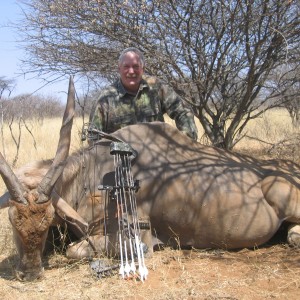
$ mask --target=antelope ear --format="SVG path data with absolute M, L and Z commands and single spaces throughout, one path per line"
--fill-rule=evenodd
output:
M 64 216 L 65 219 L 68 220 L 74 225 L 78 228 L 80 228 L 80 230 L 84 235 L 86 233 L 88 228 L 88 224 L 71 206 L 62 198 L 55 192 L 52 192 L 51 198 L 52 200 L 52 204 L 56 211 L 58 209 Z
M 11 197 L 10 196 L 9 192 L 7 192 L 3 194 L 0 198 L 0 209 L 3 209 L 9 207 L 9 201 Z

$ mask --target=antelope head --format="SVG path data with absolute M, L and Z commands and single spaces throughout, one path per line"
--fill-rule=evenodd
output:
M 73 79 L 70 77 L 67 103 L 60 132 L 60 136 L 56 154 L 53 163 L 48 171 L 37 187 L 37 188 L 30 190 L 22 185 L 5 160 L 0 152 L 0 173 L 8 190 L 7 196 L 9 205 L 9 218 L 13 228 L 13 233 L 15 242 L 19 256 L 19 261 L 16 270 L 16 275 L 19 280 L 24 280 L 28 281 L 40 278 L 43 274 L 42 255 L 49 228 L 53 220 L 55 211 L 51 199 L 51 194 L 57 180 L 63 171 L 64 165 L 69 153 L 72 126 L 75 109 L 75 93 Z

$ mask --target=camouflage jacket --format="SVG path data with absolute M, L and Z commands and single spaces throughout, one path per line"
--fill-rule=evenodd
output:
M 175 93 L 173 89 L 163 83 L 154 77 L 144 77 L 140 85 L 138 93 L 134 96 L 126 92 L 119 78 L 113 85 L 104 89 L 101 93 L 91 112 L 90 119 L 90 123 L 98 129 L 107 133 L 113 132 L 125 126 L 142 122 L 160 121 L 164 122 L 163 114 L 167 113 L 169 117 L 175 120 L 177 128 L 193 139 L 197 141 L 197 130 L 192 113 L 187 108 L 183 106 L 182 99 Z

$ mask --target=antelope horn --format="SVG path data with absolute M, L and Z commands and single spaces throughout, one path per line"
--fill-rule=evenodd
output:
M 60 132 L 60 136 L 56 154 L 53 163 L 41 182 L 38 187 L 39 197 L 37 203 L 42 203 L 48 201 L 50 197 L 50 195 L 57 180 L 61 174 L 65 165 L 65 162 L 68 157 L 71 139 L 71 131 L 73 122 L 73 118 L 75 113 L 75 92 L 74 83 L 71 75 L 69 82 L 69 86 L 67 102 L 65 111 Z
M 25 190 L 20 182 L 4 158 L 1 152 L 0 153 L 0 173 L 7 188 L 9 192 L 11 199 L 13 200 L 24 204 L 27 205 L 27 202 L 24 196 Z M 4 200 L 8 202 L 9 199 L 8 194 L 3 195 L 6 196 L 1 200 Z

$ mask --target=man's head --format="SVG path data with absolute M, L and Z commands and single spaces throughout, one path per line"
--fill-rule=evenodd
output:
M 141 79 L 144 72 L 144 58 L 142 53 L 136 48 L 130 47 L 132 48 L 127 48 L 123 50 L 119 58 L 118 68 L 122 84 L 128 92 L 135 93 L 138 91 Z

